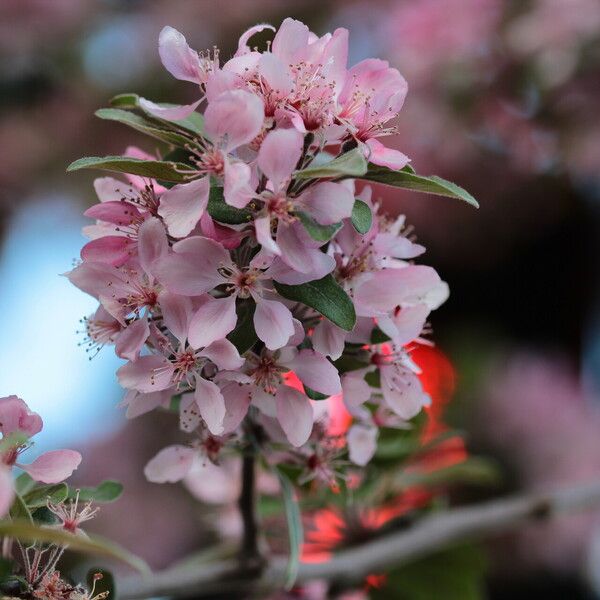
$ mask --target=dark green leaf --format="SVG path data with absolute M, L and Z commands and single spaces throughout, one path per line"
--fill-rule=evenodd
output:
M 430 176 L 417 175 L 411 167 L 405 167 L 400 170 L 393 170 L 386 167 L 369 164 L 369 168 L 366 174 L 359 178 L 380 183 L 391 186 L 459 199 L 464 201 L 475 207 L 480 206 L 475 198 L 464 189 L 453 183 L 434 175 Z
M 153 161 L 121 156 L 106 156 L 104 157 L 85 157 L 77 160 L 70 164 L 67 169 L 68 172 L 84 169 L 99 169 L 138 175 L 145 177 L 159 179 L 176 182 L 184 182 L 188 179 L 182 172 L 189 171 L 189 167 L 184 164 L 164 161 Z
M 96 111 L 96 116 L 104 120 L 109 120 L 118 122 L 129 126 L 136 130 L 168 143 L 183 146 L 189 143 L 190 139 L 176 132 L 158 127 L 152 122 L 130 111 L 114 108 L 104 108 Z
M 117 600 L 118 597 L 114 578 L 111 572 L 101 568 L 91 568 L 87 574 L 86 580 L 89 591 L 94 590 L 94 597 L 99 594 L 106 592 L 109 594 L 107 600 Z
M 12 537 L 20 540 L 32 542 L 42 542 L 68 546 L 70 550 L 99 555 L 119 560 L 144 573 L 149 573 L 149 569 L 144 561 L 111 541 L 95 536 L 84 537 L 75 535 L 62 530 L 38 526 L 25 521 L 0 521 L 0 535 Z
M 231 224 L 241 224 L 248 223 L 252 217 L 252 211 L 245 209 L 239 209 L 225 203 L 223 196 L 223 188 L 214 186 L 211 186 L 208 204 L 208 212 L 213 219 L 222 223 Z
M 355 370 L 361 369 L 367 367 L 369 363 L 369 355 L 365 353 L 357 356 L 344 354 L 333 363 L 340 374 Z
M 372 215 L 370 207 L 364 202 L 356 198 L 353 208 L 351 219 L 353 225 L 358 233 L 365 234 L 370 230 L 372 223 Z
M 485 578 L 486 563 L 481 549 L 471 546 L 463 546 L 435 554 L 388 573 L 385 584 L 382 588 L 370 590 L 371 600 L 387 600 L 391 598 L 399 600 L 429 600 L 433 599 L 454 600 L 482 600 L 487 597 L 485 590 Z
M 305 385 L 303 385 L 306 394 L 310 399 L 315 400 L 324 400 L 329 398 L 329 396 L 316 391 L 312 389 Z
M 256 306 L 254 302 L 238 302 L 236 309 L 238 318 L 235 330 L 226 336 L 236 347 L 239 353 L 242 354 L 250 349 L 255 344 L 258 339 L 254 326 L 253 319 Z
M 280 482 L 282 493 L 288 530 L 290 553 L 286 573 L 286 577 L 285 586 L 287 590 L 292 588 L 297 576 L 300 558 L 300 550 L 304 535 L 300 511 L 295 495 L 294 489 L 288 477 L 279 470 L 276 471 Z
M 391 338 L 380 329 L 377 327 L 372 330 L 370 341 L 371 344 L 381 344 L 390 341 Z
M 118 499 L 121 495 L 123 491 L 123 485 L 117 481 L 111 480 L 107 480 L 95 487 L 83 487 L 75 489 L 69 488 L 68 497 L 74 500 L 77 496 L 77 491 L 79 491 L 79 500 L 82 502 L 86 502 L 91 501 L 99 503 L 109 503 Z
M 330 274 L 320 279 L 297 285 L 286 285 L 274 282 L 275 290 L 285 298 L 302 303 L 316 310 L 335 324 L 347 331 L 351 331 L 355 325 L 356 317 L 354 306 L 351 300 L 346 293 Z
M 326 242 L 330 240 L 343 225 L 341 222 L 330 225 L 322 225 L 316 222 L 311 216 L 304 212 L 297 212 L 296 214 L 311 237 L 317 241 Z
M 31 512 L 25 503 L 22 497 L 17 493 L 10 509 L 10 515 L 12 519 L 23 520 L 24 522 L 28 522 L 33 523 L 33 518 Z
M 60 483 L 60 484 L 36 486 L 34 489 L 23 495 L 23 500 L 29 509 L 33 509 L 42 507 L 46 505 L 48 501 L 52 503 L 61 503 L 68 497 L 68 487 L 66 483 Z
M 294 177 L 298 179 L 323 178 L 352 177 L 361 177 L 367 173 L 367 163 L 360 149 L 357 148 L 345 153 L 329 162 L 309 167 L 300 171 L 295 172 Z

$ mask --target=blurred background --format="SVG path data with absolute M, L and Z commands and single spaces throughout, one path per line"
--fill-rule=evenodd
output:
M 478 211 L 450 199 L 377 189 L 390 211 L 405 213 L 428 252 L 426 258 L 451 285 L 451 298 L 433 317 L 435 340 L 453 365 L 458 387 L 445 418 L 466 433 L 468 452 L 493 456 L 501 466 L 502 482 L 494 488 L 470 493 L 478 497 L 589 480 L 600 475 L 600 270 L 596 259 L 600 243 L 600 6 L 599 0 L 239 0 L 232 2 L 177 0 L 2 0 L 0 10 L 0 396 L 16 392 L 45 417 L 46 425 L 37 448 L 74 446 L 86 452 L 83 481 L 90 484 L 106 476 L 127 482 L 126 495 L 95 524 L 106 535 L 116 538 L 160 568 L 198 544 L 198 533 L 183 516 L 194 509 L 186 492 L 145 483 L 140 469 L 176 428 L 167 416 L 148 415 L 128 424 L 118 406 L 121 394 L 113 376 L 119 361 L 106 351 L 90 360 L 79 343 L 79 319 L 93 310 L 95 304 L 59 275 L 71 268 L 82 244 L 82 211 L 93 202 L 92 174 L 65 175 L 66 164 L 83 155 L 119 154 L 130 142 L 152 151 L 152 143 L 119 125 L 96 120 L 92 113 L 116 93 L 134 91 L 156 101 L 191 102 L 196 96 L 194 87 L 174 80 L 161 68 L 157 51 L 158 31 L 168 23 L 183 32 L 194 49 L 219 45 L 223 58 L 232 55 L 240 32 L 257 21 L 278 25 L 286 15 L 301 19 L 319 34 L 342 25 L 351 31 L 350 65 L 370 55 L 388 59 L 409 81 L 409 94 L 399 122 L 396 146 L 411 157 L 417 172 L 445 177 L 470 190 L 482 205 Z M 490 544 L 487 584 L 489 598 L 600 598 L 600 515 L 588 514 L 526 529 Z M 171 509 L 158 523 L 153 510 L 168 501 Z

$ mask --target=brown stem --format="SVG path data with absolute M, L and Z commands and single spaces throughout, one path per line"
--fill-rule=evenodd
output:
M 240 558 L 244 564 L 261 563 L 261 558 L 258 539 L 259 537 L 259 527 L 256 513 L 255 468 L 255 455 L 252 447 L 248 447 L 244 449 L 242 467 L 242 488 L 238 503 L 243 523 L 243 537 L 240 552 Z

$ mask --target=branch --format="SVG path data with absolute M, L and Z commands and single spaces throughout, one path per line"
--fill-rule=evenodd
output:
M 258 543 L 259 530 L 257 521 L 256 510 L 255 473 L 255 458 L 252 448 L 246 448 L 244 452 L 242 466 L 242 488 L 238 504 L 243 524 L 243 537 L 240 552 L 240 558 L 242 562 L 251 566 L 253 562 L 255 567 L 260 561 L 260 555 Z
M 464 540 L 476 540 L 514 528 L 526 521 L 549 518 L 561 513 L 587 509 L 600 506 L 600 481 L 544 493 L 522 494 L 469 507 L 458 508 L 425 518 L 408 529 L 384 535 L 357 547 L 341 551 L 328 562 L 312 564 L 300 564 L 298 583 L 319 578 L 351 584 L 360 582 L 370 573 L 383 571 L 391 567 L 398 567 Z M 216 591 L 246 593 L 252 588 L 256 590 L 279 589 L 283 588 L 286 560 L 279 557 L 272 560 L 260 577 L 251 580 L 236 560 L 189 567 L 172 568 L 141 579 L 127 579 L 120 582 L 120 597 L 124 600 L 159 596 L 204 598 Z

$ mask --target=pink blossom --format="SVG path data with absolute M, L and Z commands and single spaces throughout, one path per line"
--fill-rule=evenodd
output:
M 72 450 L 57 450 L 44 453 L 29 464 L 18 462 L 20 454 L 30 446 L 30 439 L 42 430 L 43 424 L 41 417 L 36 413 L 31 411 L 23 400 L 14 395 L 0 398 L 0 430 L 2 437 L 0 456 L 0 515 L 5 515 L 10 507 L 14 498 L 14 490 L 11 472 L 13 466 L 20 468 L 27 473 L 36 481 L 48 484 L 58 483 L 69 477 L 81 462 L 81 454 Z

